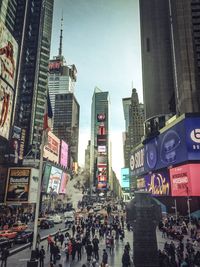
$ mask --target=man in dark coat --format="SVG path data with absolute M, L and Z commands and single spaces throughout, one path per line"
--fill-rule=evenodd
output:
M 45 251 L 43 246 L 41 246 L 41 248 L 39 252 L 39 253 L 40 267 L 44 267 L 44 261 L 45 255 Z
M 122 266 L 125 267 L 130 267 L 130 258 L 129 251 L 126 249 L 125 248 L 122 258 Z
M 7 259 L 9 255 L 9 250 L 6 248 L 5 247 L 2 251 L 1 256 L 2 263 L 1 261 L 1 267 L 5 266 L 6 267 L 7 265 Z
M 92 260 L 91 259 L 92 254 L 93 250 L 93 247 L 90 240 L 89 242 L 88 240 L 88 244 L 86 246 L 87 260 L 88 261 Z
M 92 241 L 93 245 L 94 256 L 97 261 L 99 260 L 99 240 L 96 235 Z

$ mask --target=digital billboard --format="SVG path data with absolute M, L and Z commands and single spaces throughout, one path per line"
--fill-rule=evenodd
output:
M 0 75 L 7 83 L 8 84 L 14 89 L 15 80 L 16 72 L 16 66 L 18 50 L 18 45 L 14 38 L 5 26 L 1 20 L 0 23 Z
M 0 202 L 3 203 L 5 199 L 5 195 L 6 187 L 8 172 L 8 168 L 4 166 L 0 165 Z
M 13 129 L 10 142 L 9 147 L 9 162 L 16 164 L 18 163 L 19 159 L 20 142 L 21 136 L 21 128 L 17 127 L 18 126 L 13 126 Z
M 10 125 L 11 121 L 12 108 L 13 104 L 13 100 L 14 94 L 12 88 L 8 85 L 1 79 L 0 80 L 0 136 L 1 136 L 7 139 L 9 138 Z
M 178 166 L 170 169 L 170 178 L 171 186 L 172 196 L 200 196 L 200 187 L 199 178 L 200 168 L 200 164 L 183 164 L 185 165 Z
M 107 183 L 105 182 L 98 182 L 97 185 L 97 189 L 102 190 L 106 190 L 107 188 Z
M 126 189 L 130 188 L 130 181 L 129 168 L 122 168 L 121 171 L 121 185 L 122 189 L 124 188 L 128 188 Z
M 131 152 L 130 159 L 130 172 L 131 176 L 138 175 L 144 173 L 144 148 L 143 146 L 137 149 L 132 153 Z
M 97 120 L 98 122 L 102 122 L 106 121 L 106 114 L 104 113 L 101 113 L 97 114 Z
M 62 140 L 61 142 L 60 157 L 60 164 L 64 167 L 66 168 L 68 165 L 67 166 L 68 162 L 68 144 Z
M 186 118 L 185 121 L 186 137 L 186 141 L 188 153 L 188 160 L 199 160 L 200 158 L 200 117 L 195 117 L 191 118 Z
M 13 202 L 17 203 L 24 202 L 28 202 L 29 188 L 30 179 L 31 173 L 31 169 L 29 168 L 9 168 L 8 175 L 7 187 L 6 194 L 6 202 Z
M 56 163 L 59 163 L 59 159 L 60 145 L 60 139 L 55 136 L 50 130 L 48 133 L 48 144 L 44 146 L 44 158 L 46 158 L 50 161 L 52 161 Z
M 97 170 L 97 178 L 98 182 L 107 182 L 107 168 L 99 167 Z
M 63 172 L 62 175 L 60 187 L 59 192 L 61 194 L 66 194 L 66 188 L 69 178 L 69 174 L 68 174 L 65 172 Z
M 98 146 L 97 150 L 99 154 L 100 153 L 106 153 L 107 151 L 107 150 L 106 146 Z
M 60 186 L 62 175 L 62 170 L 56 167 L 52 166 L 50 175 L 49 182 L 47 190 L 47 193 L 56 192 L 58 195 L 59 193 Z
M 100 146 L 106 146 L 107 142 L 107 135 L 97 135 L 97 145 Z
M 51 172 L 51 170 L 52 166 L 50 164 L 46 163 L 44 167 L 43 175 L 42 178 L 42 182 L 41 191 L 45 193 L 47 192 L 48 184 L 49 184 L 49 180 Z
M 141 178 L 137 179 L 137 189 L 146 191 L 150 193 L 154 196 L 169 196 L 170 194 L 170 182 L 168 170 L 162 169 L 164 170 L 162 170 L 145 175 Z
M 61 67 L 62 67 L 62 63 L 61 60 L 50 60 L 49 65 L 49 71 L 51 72 L 60 71 Z

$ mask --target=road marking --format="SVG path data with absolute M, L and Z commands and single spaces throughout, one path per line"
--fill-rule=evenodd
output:
M 19 261 L 27 261 L 31 259 L 29 258 L 27 259 L 19 259 Z

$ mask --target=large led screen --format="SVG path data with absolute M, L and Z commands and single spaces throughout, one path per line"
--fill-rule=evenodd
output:
M 129 168 L 122 168 L 121 171 L 121 187 L 124 188 L 130 188 L 130 179 L 129 172 Z
M 60 164 L 66 168 L 67 167 L 68 159 L 68 144 L 66 143 L 62 140 L 61 143 L 60 159 Z
M 56 137 L 53 133 L 49 131 L 48 134 L 48 144 L 44 146 L 44 158 L 49 159 L 47 160 L 52 161 L 56 163 L 59 163 L 59 159 L 60 145 L 60 139 Z
M 44 167 L 42 179 L 42 182 L 41 191 L 45 193 L 47 192 L 48 184 L 49 184 L 49 180 L 51 172 L 52 165 L 51 167 L 51 165 L 46 163 Z
M 16 72 L 16 63 L 17 59 L 18 47 L 17 43 L 11 34 L 5 26 L 1 20 L 0 25 L 0 76 L 14 89 L 15 80 Z
M 200 164 L 187 164 L 176 167 L 170 169 L 170 176 L 171 186 L 172 196 L 200 196 L 200 185 L 199 180 L 200 168 Z
M 62 170 L 57 168 L 53 166 L 52 166 L 50 175 L 49 182 L 48 186 L 47 193 L 51 193 L 56 192 L 58 195 L 59 193 L 60 186 L 62 175 Z
M 66 189 L 69 178 L 69 175 L 67 173 L 63 172 L 62 175 L 62 176 L 59 192 L 61 194 L 66 194 Z
M 14 96 L 12 88 L 8 85 L 2 80 L 0 78 L 0 136 L 1 136 L 7 139 L 9 138 L 10 125 L 11 121 L 12 110 L 13 102 L 13 96 Z
M 137 180 L 137 189 L 146 191 L 150 193 L 154 196 L 166 196 L 170 195 L 170 182 L 168 170 L 162 170 L 155 172 L 145 175 Z

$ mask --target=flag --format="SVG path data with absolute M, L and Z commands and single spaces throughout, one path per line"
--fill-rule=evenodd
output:
M 44 136 L 44 145 L 47 145 L 48 143 L 48 133 L 51 129 L 51 123 L 53 116 L 53 114 L 50 100 L 49 93 L 47 93 L 46 106 L 45 104 L 44 120 L 43 126 Z

